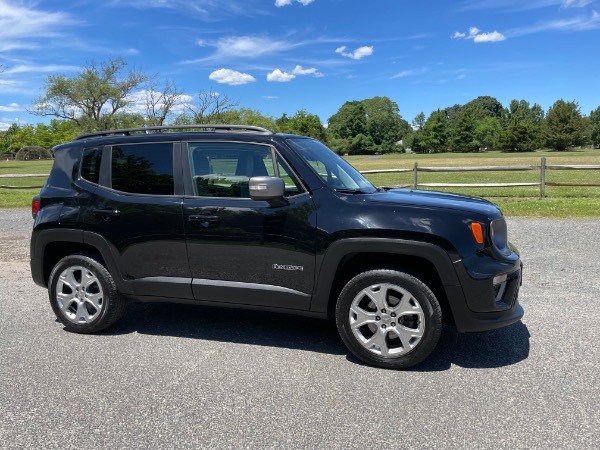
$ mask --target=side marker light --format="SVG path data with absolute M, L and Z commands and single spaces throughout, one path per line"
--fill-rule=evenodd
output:
M 480 245 L 484 243 L 483 230 L 481 223 L 477 222 L 472 222 L 471 225 L 471 230 L 475 240 Z

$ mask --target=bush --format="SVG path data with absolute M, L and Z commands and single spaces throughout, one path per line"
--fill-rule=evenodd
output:
M 30 160 L 49 159 L 53 158 L 52 152 L 42 147 L 38 146 L 25 146 L 16 153 L 15 160 Z

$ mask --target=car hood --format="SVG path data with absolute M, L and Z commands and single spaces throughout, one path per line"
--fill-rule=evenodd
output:
M 447 193 L 432 191 L 401 189 L 394 189 L 386 191 L 380 191 L 366 196 L 370 202 L 386 204 L 413 206 L 443 209 L 449 209 L 481 214 L 491 218 L 497 218 L 501 213 L 496 205 L 486 200 L 480 198 Z

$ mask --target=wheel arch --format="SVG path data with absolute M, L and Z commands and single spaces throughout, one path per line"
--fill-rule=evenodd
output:
M 420 242 L 386 239 L 370 238 L 368 239 L 350 239 L 334 243 L 323 257 L 311 304 L 311 311 L 324 312 L 331 316 L 334 311 L 339 294 L 348 281 L 361 272 L 377 269 L 391 269 L 405 272 L 419 279 L 430 287 L 438 299 L 442 309 L 444 320 L 453 323 L 453 317 L 450 297 L 445 286 L 456 286 L 460 284 L 452 263 L 446 252 L 433 244 Z
M 58 230 L 45 230 L 37 233 L 32 242 L 32 252 L 31 266 L 33 279 L 38 284 L 44 287 L 48 287 L 49 277 L 55 265 L 63 258 L 72 254 L 86 254 L 93 257 L 113 274 L 119 274 L 109 247 L 105 240 L 97 234 L 73 229 L 62 229 Z M 113 276 L 118 289 L 121 288 L 122 280 L 121 276 Z

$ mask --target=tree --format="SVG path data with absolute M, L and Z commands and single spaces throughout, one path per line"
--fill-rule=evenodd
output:
M 482 119 L 490 117 L 501 118 L 504 110 L 503 106 L 496 98 L 488 96 L 480 96 L 464 105 L 464 110 L 469 113 L 474 120 L 478 121 Z
M 260 126 L 275 131 L 279 131 L 279 127 L 273 117 L 264 115 L 258 111 L 248 108 L 241 108 L 229 111 L 222 113 L 221 118 L 223 123 L 245 125 Z
M 359 101 L 349 101 L 344 103 L 337 113 L 330 117 L 328 121 L 328 129 L 333 137 L 344 139 L 352 138 L 360 134 L 366 134 L 367 130 L 367 120 L 365 107 L 363 103 Z
M 226 94 L 222 94 L 209 90 L 210 91 L 203 90 L 198 93 L 195 104 L 190 104 L 186 105 L 187 112 L 185 121 L 186 120 L 193 124 L 201 124 L 224 123 L 224 114 L 233 110 L 238 106 L 239 102 L 233 99 Z M 179 117 L 178 121 L 183 120 Z
M 400 116 L 398 105 L 387 97 L 374 97 L 366 100 L 346 102 L 337 113 L 330 117 L 328 123 L 328 129 L 333 139 L 345 139 L 347 148 L 354 143 L 354 138 L 360 135 L 367 136 L 371 139 L 376 152 L 386 152 L 402 150 L 398 143 L 404 136 L 408 136 L 412 131 L 411 126 Z M 359 148 L 366 148 L 364 145 Z
M 590 114 L 589 119 L 588 134 L 590 139 L 593 146 L 597 146 L 600 145 L 600 106 L 594 110 Z
M 421 141 L 419 145 L 423 152 L 430 152 L 435 153 L 447 151 L 448 137 L 447 115 L 445 111 L 439 109 L 431 113 L 425 124 Z
M 45 95 L 34 101 L 32 113 L 43 116 L 50 116 L 73 121 L 84 131 L 95 131 L 114 127 L 114 119 L 117 114 L 126 110 L 132 103 L 131 94 L 148 80 L 146 74 L 133 70 L 123 74 L 128 64 L 123 58 L 117 58 L 99 64 L 92 62 L 87 64 L 82 71 L 74 77 L 70 78 L 63 75 L 54 75 L 47 78 L 45 85 Z
M 324 142 L 327 142 L 327 135 L 326 130 L 318 116 L 308 113 L 304 110 L 299 110 L 294 116 L 288 118 L 282 131 L 297 134 L 308 136 L 318 139 Z
M 541 146 L 541 132 L 544 119 L 544 114 L 542 108 L 536 104 L 530 107 L 528 102 L 524 100 L 512 100 L 508 109 L 506 109 L 503 115 L 504 129 L 500 134 L 498 140 L 498 146 L 504 150 L 511 151 L 533 151 Z
M 581 145 L 583 138 L 583 122 L 579 107 L 576 102 L 566 102 L 561 99 L 555 102 L 548 112 L 544 129 L 546 144 L 551 148 L 562 151 L 572 146 Z
M 174 109 L 182 103 L 184 96 L 183 92 L 178 90 L 175 84 L 167 80 L 161 89 L 157 89 L 154 80 L 150 84 L 149 89 L 145 91 L 145 112 L 146 124 L 150 126 L 163 126 L 169 117 L 170 119 L 174 113 Z
M 476 123 L 475 121 L 468 111 L 463 110 L 456 114 L 453 121 L 453 126 L 449 131 L 449 140 L 448 145 L 451 151 L 456 152 L 478 152 L 481 146 L 475 137 Z
M 412 127 L 417 131 L 423 129 L 424 126 L 426 121 L 426 117 L 424 113 L 425 112 L 420 112 L 414 119 L 412 123 Z
M 476 122 L 475 132 L 474 130 L 475 139 L 479 142 L 481 147 L 485 150 L 495 148 L 497 142 L 502 130 L 500 119 L 496 117 L 485 117 Z
M 402 139 L 403 125 L 398 105 L 389 98 L 376 96 L 370 99 L 363 100 L 363 104 L 367 115 L 367 134 L 380 149 L 379 150 L 385 152 L 393 150 L 397 142 Z

